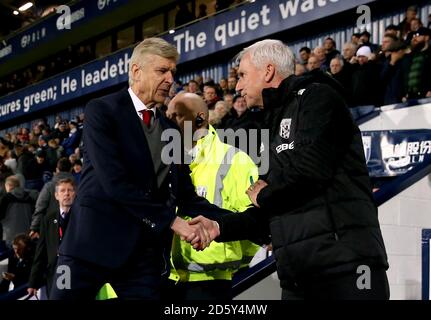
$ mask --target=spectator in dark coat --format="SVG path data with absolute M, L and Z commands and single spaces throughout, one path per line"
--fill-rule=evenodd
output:
M 49 166 L 49 170 L 54 172 L 58 161 L 61 156 L 61 151 L 64 149 L 60 149 L 56 141 L 57 140 L 52 139 L 48 141 L 48 146 L 46 150 L 46 159 Z
M 26 189 L 31 189 L 39 191 L 41 190 L 44 184 L 44 174 L 49 172 L 49 166 L 46 160 L 46 152 L 42 150 L 38 150 L 34 158 L 29 162 L 28 167 L 28 171 L 24 174 L 25 180 L 26 178 L 25 185 Z
M 34 191 L 26 190 L 20 187 L 19 179 L 15 176 L 11 176 L 6 179 L 5 188 L 7 193 L 0 200 L 0 223 L 2 224 L 3 232 L 3 240 L 10 244 L 18 233 L 28 232 L 30 228 L 31 218 L 38 193 Z
M 64 149 L 65 155 L 69 156 L 74 153 L 74 150 L 79 146 L 81 138 L 81 132 L 82 131 L 78 130 L 78 125 L 76 121 L 71 121 L 70 120 L 69 125 L 70 130 L 69 137 L 64 140 L 61 144 Z
M 217 92 L 215 86 L 206 84 L 204 88 L 204 94 L 203 96 L 205 101 L 207 105 L 209 110 L 213 110 L 215 106 L 215 105 L 220 99 L 217 94 Z
M 33 238 L 39 238 L 40 224 L 42 219 L 46 214 L 47 212 L 58 211 L 58 202 L 55 198 L 55 186 L 57 182 L 63 179 L 74 179 L 73 175 L 70 173 L 71 169 L 71 162 L 66 158 L 61 158 L 57 163 L 56 172 L 52 180 L 45 184 L 38 197 L 36 203 L 34 212 L 32 216 L 31 224 L 30 229 L 30 236 Z
M 412 52 L 406 58 L 406 70 L 405 68 L 406 81 L 405 86 L 408 99 L 416 99 L 428 97 L 431 97 L 431 48 L 429 45 L 431 31 L 429 29 L 422 27 L 414 34 L 411 43 Z
M 235 133 L 242 129 L 249 135 L 251 130 L 257 130 L 257 140 L 255 145 L 248 143 L 247 146 L 240 143 L 239 139 L 235 138 L 234 142 L 225 138 L 223 142 L 230 144 L 247 153 L 252 158 L 255 163 L 258 163 L 258 156 L 260 155 L 261 137 L 261 131 L 263 124 L 264 113 L 262 109 L 255 107 L 248 109 L 245 100 L 245 98 L 240 95 L 236 95 L 234 98 L 234 103 L 231 112 L 231 116 L 226 122 L 225 129 L 232 129 Z M 250 136 L 248 136 L 248 140 L 250 140 Z
M 219 120 L 220 118 L 220 123 L 214 128 L 219 129 L 225 128 L 226 122 L 230 117 L 230 111 L 225 101 L 221 100 L 215 104 L 214 110 L 218 115 Z
M 374 44 L 370 42 L 371 34 L 367 31 L 366 30 L 362 32 L 360 38 L 360 42 L 362 46 L 368 46 L 371 50 L 372 53 L 377 53 L 378 51 L 378 45 Z
M 410 28 L 410 24 L 413 19 L 417 17 L 417 10 L 416 6 L 411 6 L 407 8 L 406 14 L 404 19 L 399 25 L 399 27 L 401 31 L 401 36 L 404 40 L 406 38 L 407 34 L 411 31 Z
M 8 270 L 4 273 L 0 282 L 0 293 L 5 293 L 8 291 L 11 281 L 13 284 L 15 289 L 27 283 L 28 281 L 32 265 L 34 254 L 34 244 L 31 240 L 30 237 L 24 234 L 20 234 L 15 237 L 13 241 L 13 245 L 14 255 L 9 259 L 8 264 Z
M 79 185 L 80 179 L 81 179 L 82 167 L 82 161 L 79 159 L 78 159 L 74 161 L 72 169 L 72 174 L 75 179 L 77 185 Z
M 32 162 L 34 159 L 34 155 L 29 151 L 27 146 L 24 146 L 20 144 L 16 144 L 14 148 L 16 154 L 18 158 L 17 163 L 17 168 L 16 172 L 24 176 L 25 179 L 29 179 L 28 178 L 30 174 L 30 166 Z
M 358 59 L 358 63 L 354 69 L 352 76 L 351 88 L 352 96 L 352 107 L 370 105 L 379 105 L 381 102 L 380 73 L 380 69 L 378 65 L 371 60 L 372 53 L 369 47 L 365 46 L 359 48 L 356 55 Z
M 344 67 L 345 63 L 343 58 L 341 56 L 337 56 L 331 60 L 330 69 L 330 73 L 334 79 L 335 79 L 343 86 L 346 91 L 350 89 L 351 81 L 351 74 L 348 69 L 347 71 Z
M 398 38 L 400 38 L 400 30 L 399 26 L 393 25 L 388 25 L 385 29 L 385 35 L 392 35 Z
M 384 90 L 383 104 L 385 105 L 399 103 L 405 95 L 405 91 L 404 86 L 405 80 L 404 67 L 406 59 L 405 58 L 406 48 L 401 40 L 399 40 L 391 45 L 386 50 L 389 54 L 386 60 L 383 64 L 381 75 L 382 86 Z
M 302 47 L 299 52 L 301 60 L 301 64 L 305 66 L 306 66 L 311 55 L 311 49 L 307 47 Z
M 55 269 L 57 260 L 58 247 L 66 231 L 70 213 L 70 209 L 75 198 L 76 192 L 76 186 L 74 180 L 70 179 L 59 179 L 55 185 L 55 197 L 57 204 L 57 209 L 50 211 L 42 220 L 40 231 L 40 238 L 37 245 L 35 256 L 30 276 L 28 294 L 36 294 L 37 289 L 41 288 L 46 283 L 48 295 L 52 286 L 52 280 L 55 273 Z
M 54 139 L 58 139 L 58 143 L 61 144 L 65 139 L 69 137 L 69 131 L 68 127 L 67 122 L 64 121 L 59 124 L 57 129 L 54 132 L 52 136 Z
M 326 57 L 325 62 L 327 69 L 327 71 L 330 67 L 331 60 L 335 58 L 336 56 L 340 55 L 340 53 L 336 48 L 336 43 L 331 37 L 327 37 L 324 42 L 324 46 Z

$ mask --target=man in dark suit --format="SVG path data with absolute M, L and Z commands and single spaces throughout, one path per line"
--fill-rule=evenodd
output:
M 197 196 L 190 180 L 188 167 L 164 162 L 162 158 L 162 150 L 165 144 L 162 140 L 162 131 L 176 126 L 163 116 L 156 106 L 163 104 L 173 83 L 178 53 L 175 47 L 158 38 L 148 38 L 135 47 L 129 65 L 129 88 L 89 102 L 85 110 L 85 123 L 83 132 L 84 148 L 84 164 L 77 198 L 73 206 L 67 233 L 60 247 L 55 282 L 50 297 L 54 299 L 93 299 L 102 285 L 108 281 L 120 299 L 159 299 L 162 276 L 168 275 L 168 260 L 173 231 L 193 244 L 195 248 L 202 249 L 209 245 L 209 233 L 202 227 L 190 226 L 186 221 L 178 217 L 175 211 L 178 206 L 178 215 L 195 216 L 202 212 L 214 216 L 227 212 L 210 204 L 203 198 Z
M 74 180 L 69 178 L 57 180 L 55 187 L 55 198 L 58 202 L 59 206 L 59 210 L 52 210 L 42 219 L 40 227 L 40 237 L 36 249 L 35 257 L 33 263 L 30 275 L 28 293 L 33 295 L 37 293 L 37 290 L 46 284 L 48 295 L 51 288 L 56 265 L 59 245 L 66 231 L 68 221 L 71 207 L 76 195 L 76 186 Z

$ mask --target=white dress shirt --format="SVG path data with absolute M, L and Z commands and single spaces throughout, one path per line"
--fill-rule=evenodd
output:
M 154 114 L 153 120 L 156 116 L 156 107 L 151 108 L 147 108 L 143 102 L 139 99 L 130 87 L 129 86 L 128 91 L 130 95 L 137 114 L 142 121 L 143 119 L 143 117 L 141 113 L 142 110 L 147 110 L 145 109 L 152 110 Z

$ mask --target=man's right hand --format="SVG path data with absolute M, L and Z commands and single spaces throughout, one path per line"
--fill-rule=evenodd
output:
M 39 233 L 35 231 L 31 230 L 29 234 L 29 235 L 32 240 L 40 238 L 39 237 Z
M 390 63 L 391 65 L 395 65 L 397 62 L 403 58 L 405 54 L 405 50 L 400 50 L 391 53 Z
M 184 240 L 188 242 L 192 245 L 194 249 L 198 250 L 202 250 L 206 248 L 210 243 L 212 239 L 211 239 L 210 235 L 203 225 L 201 224 L 190 225 L 187 221 L 177 216 L 171 226 L 171 228 L 176 234 L 180 236 L 181 240 Z
M 219 226 L 217 222 L 209 219 L 201 215 L 199 215 L 188 222 L 191 226 L 200 225 L 209 233 L 210 241 L 212 241 L 220 235 L 220 230 Z

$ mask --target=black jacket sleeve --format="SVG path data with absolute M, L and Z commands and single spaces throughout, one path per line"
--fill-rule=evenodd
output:
M 219 223 L 220 231 L 220 236 L 214 240 L 219 242 L 223 242 L 241 240 L 249 240 L 257 244 L 267 244 L 271 242 L 269 228 L 269 223 L 265 214 L 262 210 L 252 206 L 242 213 L 234 213 L 227 215 L 214 218 Z
M 46 219 L 45 217 L 41 219 L 40 228 L 40 236 L 36 248 L 35 255 L 32 266 L 29 279 L 29 288 L 34 288 L 39 289 L 45 284 L 46 280 L 45 276 L 47 271 L 48 262 L 47 245 L 46 246 L 47 230 Z

